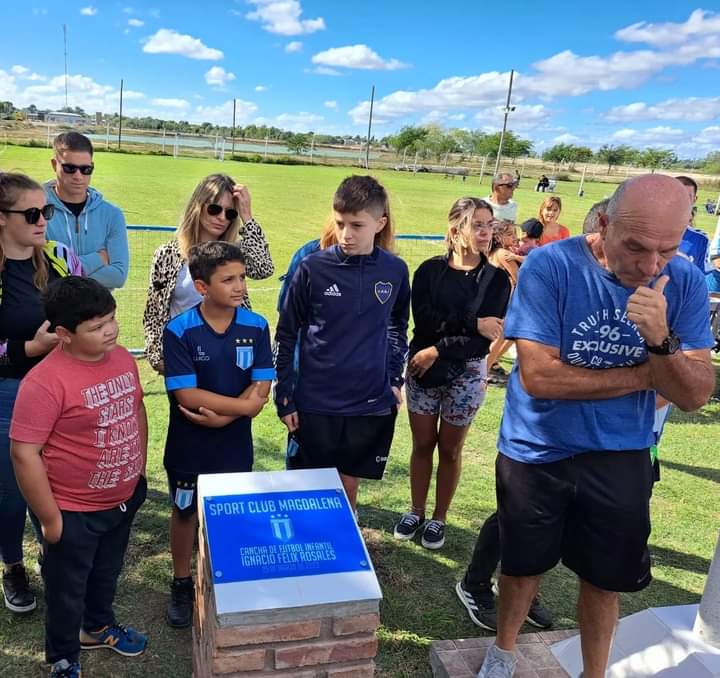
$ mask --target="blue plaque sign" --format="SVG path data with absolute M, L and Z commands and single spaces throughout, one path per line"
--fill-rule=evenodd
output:
M 214 582 L 218 584 L 346 572 L 369 571 L 371 567 L 353 516 L 344 493 L 337 489 L 275 492 L 209 497 L 204 498 L 204 511 Z

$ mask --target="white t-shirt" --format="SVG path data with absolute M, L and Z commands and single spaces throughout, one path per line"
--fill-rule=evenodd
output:
M 171 301 L 170 316 L 172 318 L 193 307 L 202 301 L 203 297 L 196 290 L 190 274 L 187 261 L 179 271 L 176 278 L 176 284 Z
M 505 204 L 498 204 L 492 200 L 492 196 L 489 196 L 484 199 L 493 206 L 493 214 L 495 219 L 510 221 L 514 223 L 516 222 L 518 206 L 516 202 L 511 199 Z

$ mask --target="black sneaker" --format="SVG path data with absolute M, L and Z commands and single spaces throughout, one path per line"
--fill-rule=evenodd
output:
M 536 627 L 542 629 L 546 629 L 551 627 L 553 623 L 553 616 L 549 609 L 542 605 L 538 597 L 534 597 L 530 609 L 526 618 L 527 622 Z
M 35 595 L 29 587 L 29 579 L 26 570 L 22 564 L 16 564 L 8 571 L 4 571 L 2 581 L 5 605 L 7 609 L 19 614 L 30 612 L 37 608 L 37 603 Z
M 421 541 L 422 546 L 433 551 L 439 549 L 444 545 L 445 539 L 445 522 L 433 519 L 426 523 L 423 533 Z
M 481 592 L 475 593 L 469 592 L 464 586 L 463 582 L 461 581 L 456 584 L 455 590 L 457 595 L 461 602 L 465 607 L 472 622 L 482 628 L 489 631 L 496 632 L 497 628 L 497 614 L 495 600 L 490 586 Z
M 413 538 L 424 522 L 424 516 L 419 516 L 412 512 L 406 512 L 401 518 L 399 522 L 395 525 L 393 534 L 396 539 L 403 540 L 409 540 Z
M 50 674 L 51 678 L 81 678 L 81 670 L 79 662 L 70 662 L 66 659 L 62 659 L 53 664 Z
M 192 619 L 194 599 L 194 585 L 192 577 L 180 579 L 174 578 L 171 587 L 171 598 L 167 608 L 167 613 L 166 618 L 169 625 L 174 628 L 186 628 L 192 625 Z

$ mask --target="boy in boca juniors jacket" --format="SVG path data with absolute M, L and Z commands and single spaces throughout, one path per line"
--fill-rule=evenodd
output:
M 371 176 L 351 176 L 342 182 L 335 195 L 333 204 L 337 244 L 307 257 L 296 271 L 280 313 L 276 336 L 278 348 L 275 400 L 279 416 L 291 434 L 290 447 L 296 446 L 297 453 L 290 460 L 290 468 L 336 467 L 339 471 L 351 505 L 356 506 L 359 478 L 380 479 L 383 475 L 393 436 L 406 356 L 410 293 L 407 265 L 390 251 L 394 238 L 386 190 Z M 293 379 L 293 355 L 298 335 L 300 339 L 299 375 L 296 386 Z

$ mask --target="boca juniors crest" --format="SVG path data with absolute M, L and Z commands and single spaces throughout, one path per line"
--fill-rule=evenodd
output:
M 381 304 L 384 304 L 391 298 L 393 286 L 391 282 L 383 282 L 379 281 L 375 283 L 374 292 L 376 297 Z

